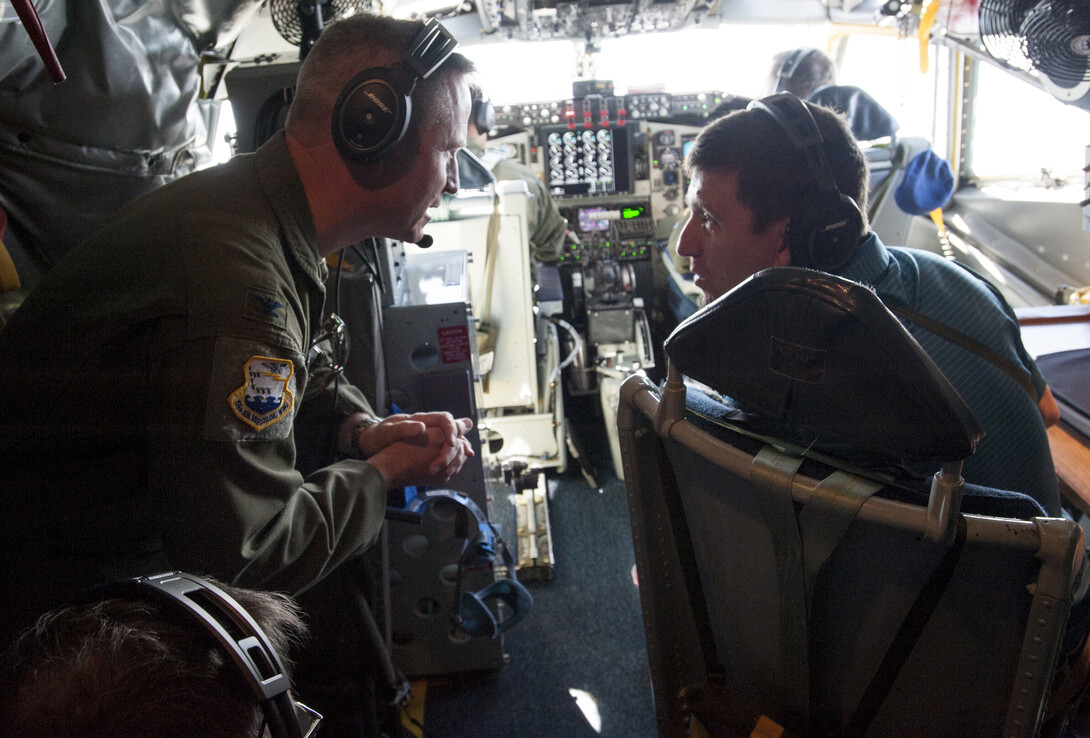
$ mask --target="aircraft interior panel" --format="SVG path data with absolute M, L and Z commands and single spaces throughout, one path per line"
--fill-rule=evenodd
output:
M 483 409 L 508 408 L 537 408 L 539 403 L 535 349 L 528 242 L 525 225 L 526 192 L 524 184 L 521 193 L 510 193 L 501 198 L 499 231 L 495 248 L 495 263 L 492 277 L 488 277 L 488 232 L 490 217 L 486 214 L 461 220 L 432 222 L 425 231 L 435 239 L 427 252 L 412 244 L 406 246 L 406 256 L 410 263 L 417 258 L 427 258 L 430 253 L 447 250 L 466 251 L 470 254 L 469 273 L 470 295 L 476 318 L 497 331 L 496 340 L 503 345 L 496 352 L 485 377 Z

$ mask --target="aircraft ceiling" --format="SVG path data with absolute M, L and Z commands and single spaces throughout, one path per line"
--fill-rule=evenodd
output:
M 609 0 L 392 0 L 382 3 L 353 0 L 327 0 L 328 6 L 358 6 L 398 17 L 437 16 L 462 44 L 564 39 L 594 42 L 603 38 L 658 31 L 672 31 L 692 26 L 725 22 L 789 22 L 796 23 L 836 21 L 874 24 L 879 19 L 879 8 L 890 4 L 883 0 L 632 0 L 628 3 Z M 267 17 L 271 6 L 273 14 L 296 8 L 296 0 L 271 0 L 260 14 Z

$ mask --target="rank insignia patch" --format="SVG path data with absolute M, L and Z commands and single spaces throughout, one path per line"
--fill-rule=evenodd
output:
M 247 291 L 244 313 L 245 317 L 267 323 L 282 329 L 286 328 L 288 309 L 278 296 L 270 292 L 251 287 Z
M 240 419 L 259 431 L 277 423 L 287 415 L 293 406 L 293 395 L 288 386 L 294 370 L 292 360 L 253 356 L 246 363 L 243 370 L 247 382 L 230 394 L 229 399 L 232 410 Z

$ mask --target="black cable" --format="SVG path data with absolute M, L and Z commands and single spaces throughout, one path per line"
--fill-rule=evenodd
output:
M 370 252 L 371 258 L 360 248 L 361 244 L 359 243 L 352 244 L 351 248 L 366 268 L 379 287 L 380 291 L 384 292 L 385 288 L 384 279 L 381 270 L 378 266 L 378 238 L 370 238 L 363 242 L 361 242 L 371 247 Z
M 338 346 L 342 342 L 335 337 L 333 347 L 334 359 L 336 363 L 334 382 L 334 397 L 332 409 L 332 413 L 335 418 L 339 399 L 339 385 L 347 359 L 347 327 L 343 327 L 345 334 L 345 349 L 342 356 L 338 357 Z M 339 317 L 341 313 L 340 294 L 340 285 L 344 262 L 344 255 L 342 250 L 338 263 L 334 285 L 334 300 L 335 314 Z

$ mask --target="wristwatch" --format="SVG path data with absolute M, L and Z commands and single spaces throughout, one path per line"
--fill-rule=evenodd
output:
M 381 419 L 371 416 L 365 416 L 356 423 L 351 432 L 349 445 L 352 451 L 352 454 L 358 458 L 363 458 L 362 450 L 360 449 L 359 442 L 360 437 L 365 429 L 381 423 Z

